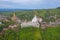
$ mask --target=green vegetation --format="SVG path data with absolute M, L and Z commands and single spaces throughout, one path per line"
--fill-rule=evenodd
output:
M 60 29 L 59 30 L 60 27 L 55 27 L 57 28 L 48 28 L 45 30 L 40 29 L 40 30 L 37 28 L 28 28 L 22 29 L 22 31 L 20 35 L 22 37 L 19 37 L 23 39 L 21 40 L 24 40 L 24 38 L 27 40 L 60 40 L 59 36 L 60 38 L 60 31 L 59 33 Z
M 60 32 L 60 27 L 50 28 L 48 28 L 45 30 L 40 29 L 31 27 L 26 27 L 28 28 L 23 28 L 18 31 L 15 31 L 10 29 L 4 32 L 6 33 L 2 35 L 0 35 L 0 40 L 60 40 L 60 34 L 59 30 Z
M 60 40 L 60 25 L 56 27 L 52 27 L 45 29 L 47 30 L 43 30 L 40 28 L 41 29 L 38 28 L 30 27 L 19 29 L 16 31 L 17 28 L 13 29 L 14 30 L 10 29 L 9 29 L 3 32 L 5 33 L 1 34 L 0 35 L 0 40 Z M 51 21 L 55 21 L 56 19 L 52 18 L 48 18 L 51 16 L 55 16 L 56 14 L 57 20 L 59 17 L 60 19 L 60 9 L 56 8 L 58 9 L 50 9 L 36 10 L 27 10 L 19 11 L 15 11 L 17 16 L 18 17 L 22 20 L 28 19 L 26 20 L 31 20 L 35 14 L 38 16 L 42 16 L 43 20 L 47 22 Z M 16 22 L 12 22 L 10 19 L 10 22 L 8 22 L 2 21 L 3 25 L 0 25 L 0 32 L 4 29 L 2 28 L 6 28 L 10 25 L 15 23 Z M 12 18 L 12 13 L 14 12 L 0 12 L 0 14 L 2 14 L 10 18 L 11 16 Z
M 3 23 L 1 24 L 0 25 L 0 33 L 3 29 L 4 28 L 8 28 L 10 26 L 8 25 L 14 24 L 16 23 L 12 21 L 8 22 L 4 21 L 0 21 L 1 22 Z

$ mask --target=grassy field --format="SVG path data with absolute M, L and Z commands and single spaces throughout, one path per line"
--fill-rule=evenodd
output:
M 27 27 L 28 28 L 23 28 L 18 31 L 14 30 L 9 30 L 5 31 L 5 34 L 1 35 L 0 36 L 0 40 L 60 40 L 60 27 L 50 28 L 45 29 L 47 30 L 38 29 L 40 28 Z
M 55 27 L 57 28 L 48 28 L 45 30 L 40 29 L 36 28 L 30 28 L 26 29 L 28 28 L 24 29 L 26 30 L 22 29 L 21 36 L 20 34 L 21 38 L 20 36 L 21 40 L 25 40 L 23 39 L 28 40 L 60 40 L 59 36 L 60 38 L 60 34 L 59 30 L 60 32 L 60 27 Z

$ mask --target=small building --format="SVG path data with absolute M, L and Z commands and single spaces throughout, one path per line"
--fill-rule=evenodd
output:
M 60 22 L 60 18 L 56 20 L 56 22 Z
M 8 28 L 11 28 L 12 29 L 17 27 L 17 25 L 13 24 L 15 25 L 12 24 L 11 26 L 10 24 Z
M 3 20 L 4 19 L 3 15 L 0 14 L 0 20 Z
M 56 20 L 56 24 L 60 24 L 60 18 Z
M 4 31 L 9 29 L 7 28 L 3 28 Z
M 3 23 L 1 22 L 0 22 L 1 25 Z

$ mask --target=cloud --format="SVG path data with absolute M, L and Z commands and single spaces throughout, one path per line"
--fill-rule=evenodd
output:
M 38 4 L 42 2 L 42 0 L 0 0 L 3 1 L 12 2 L 16 3 L 25 4 Z
M 53 3 L 59 3 L 59 0 L 0 0 L 0 2 L 7 2 L 19 4 L 25 4 L 23 5 L 31 4 L 35 5 L 40 4 L 44 4 L 48 3 L 46 4 Z
M 50 8 L 58 6 L 60 6 L 60 0 L 0 0 L 0 8 L 29 8 L 27 9 L 32 8 L 32 9 L 35 8 Z

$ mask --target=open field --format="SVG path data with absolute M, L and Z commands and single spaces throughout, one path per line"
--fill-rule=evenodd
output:
M 52 28 L 48 28 L 44 30 L 36 28 L 30 27 L 25 28 L 18 30 L 20 31 L 9 30 L 5 31 L 5 33 L 1 35 L 0 36 L 0 40 L 60 40 L 60 26 L 58 27 Z

